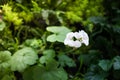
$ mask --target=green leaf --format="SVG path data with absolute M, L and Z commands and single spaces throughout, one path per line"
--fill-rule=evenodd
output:
M 69 57 L 66 55 L 58 55 L 58 57 L 60 65 L 64 67 L 66 65 L 70 67 L 75 67 L 76 65 L 73 59 Z
M 40 57 L 39 62 L 43 64 L 44 63 L 46 63 L 52 60 L 53 60 L 53 59 L 55 56 L 55 51 L 51 49 L 47 50 L 46 49 L 43 53 L 43 55 L 44 56 Z
M 115 70 L 119 70 L 120 68 L 120 56 L 116 56 L 114 59 L 113 67 Z
M 87 73 L 86 77 L 85 75 L 85 80 L 106 80 L 103 78 L 105 77 L 100 74 L 95 74 L 91 72 L 89 73 Z
M 104 25 L 106 21 L 104 20 L 107 20 L 103 17 L 98 17 L 100 16 L 96 17 L 90 17 L 89 20 L 95 24 L 99 24 Z
M 49 18 L 48 20 L 49 14 L 49 10 L 42 10 L 42 15 L 43 19 L 47 22 L 45 23 L 49 25 Z
M 17 1 L 15 2 L 22 3 L 22 0 L 15 0 Z
M 7 75 L 6 75 L 0 80 L 13 80 L 11 76 Z
M 46 50 L 42 53 L 46 56 L 48 56 L 48 58 L 52 58 L 55 57 L 55 51 L 52 49 L 48 49 L 50 50 Z
M 71 11 L 67 11 L 69 12 L 66 12 L 66 17 L 72 22 L 70 23 L 74 22 L 77 22 L 82 21 L 82 18 L 75 13 Z
M 47 31 L 49 31 L 55 34 L 50 35 L 47 37 L 47 41 L 54 42 L 58 41 L 59 42 L 64 42 L 64 40 L 66 36 L 67 33 L 71 31 L 71 30 L 66 27 L 62 26 L 50 26 L 52 27 L 47 27 Z
M 56 36 L 56 41 L 60 42 L 64 42 L 66 35 L 67 34 L 61 34 L 63 33 L 59 34 Z
M 58 39 L 57 38 L 56 34 L 52 34 L 51 36 L 50 34 L 47 38 L 47 41 L 54 42 Z
M 48 64 L 45 66 L 51 65 L 51 67 L 37 66 L 36 67 L 35 69 L 34 67 L 33 75 L 33 79 L 36 80 L 49 80 L 47 79 L 52 80 L 67 80 L 67 73 L 63 70 L 65 69 L 60 68 L 56 68 L 59 66 L 53 65 L 53 62 L 52 64 Z
M 50 26 L 46 28 L 47 30 L 47 31 L 55 33 L 67 33 L 71 31 L 71 30 L 64 26 Z
M 27 39 L 24 44 L 26 46 L 34 48 L 38 48 L 42 45 L 42 41 L 39 39 Z
M 26 69 L 23 73 L 23 79 L 26 80 L 33 80 L 33 68 L 29 67 L 31 68 Z
M 11 58 L 11 53 L 8 51 L 0 51 L 0 71 L 4 69 L 6 69 L 10 67 L 10 62 L 9 62 Z
M 100 60 L 98 65 L 105 71 L 111 70 L 110 69 L 112 66 L 112 62 L 108 60 Z
M 1 31 L 5 28 L 5 24 L 2 20 L 0 23 L 0 31 Z
M 22 71 L 30 65 L 34 65 L 32 64 L 36 63 L 36 61 L 38 58 L 37 54 L 33 49 L 29 47 L 24 47 L 26 48 L 21 49 L 14 53 L 14 56 L 13 54 L 11 61 L 10 59 L 11 66 L 11 70 L 14 71 L 20 71 L 21 72 Z
M 108 72 L 101 70 L 99 66 L 97 65 L 91 64 L 89 68 L 87 74 L 86 72 L 84 77 L 85 79 L 83 80 L 106 80 L 104 79 L 108 76 Z

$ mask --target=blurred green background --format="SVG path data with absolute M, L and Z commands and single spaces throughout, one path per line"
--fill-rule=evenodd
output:
M 120 23 L 120 0 L 0 0 L 0 80 L 120 80 Z M 68 47 L 63 44 L 63 40 L 67 33 L 67 32 L 71 31 L 75 32 L 80 30 L 83 30 L 87 32 L 89 36 L 89 46 L 84 45 L 77 49 Z M 47 28 L 54 29 L 55 26 L 55 30 L 47 30 Z M 58 36 L 56 37 L 49 37 L 52 35 L 50 34 Z M 61 32 L 58 32 L 59 29 Z M 62 33 L 62 37 L 60 34 Z

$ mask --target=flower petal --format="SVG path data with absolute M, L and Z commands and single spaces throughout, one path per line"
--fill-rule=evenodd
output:
M 85 31 L 81 30 L 80 32 L 79 30 L 79 34 L 81 34 L 82 38 L 82 43 L 84 43 L 87 47 L 89 43 L 89 38 L 87 33 Z
M 79 32 L 75 32 L 74 35 L 76 39 L 80 39 L 82 36 Z
M 74 37 L 74 33 L 73 32 L 69 32 L 66 36 L 66 39 L 72 39 Z
M 77 48 L 81 47 L 81 42 L 77 40 L 75 42 L 74 40 L 74 44 L 73 42 L 75 48 Z
M 79 48 L 81 46 L 81 42 L 77 40 L 75 41 L 66 39 L 64 42 L 64 44 L 69 46 L 72 47 Z

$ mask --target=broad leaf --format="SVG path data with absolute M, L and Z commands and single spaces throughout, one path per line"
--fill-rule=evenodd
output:
M 52 60 L 53 60 L 53 59 L 55 56 L 55 51 L 51 49 L 47 50 L 46 49 L 43 53 L 43 55 L 44 56 L 40 57 L 39 62 L 43 64 L 44 63 L 46 63 Z
M 26 80 L 33 80 L 33 68 L 30 68 L 26 69 L 23 73 L 23 79 Z
M 10 52 L 8 51 L 0 51 L 0 70 L 4 70 L 10 67 L 10 62 L 9 62 L 11 58 L 12 57 Z
M 105 71 L 111 70 L 110 69 L 112 66 L 112 62 L 108 60 L 100 60 L 98 65 Z
M 49 64 L 45 65 L 48 67 L 43 66 L 37 66 L 34 68 L 33 75 L 33 79 L 36 80 L 49 80 L 47 79 L 52 80 L 67 80 L 67 73 L 63 70 L 65 69 L 59 68 L 57 68 L 58 66 L 51 64 Z M 51 67 L 49 67 L 47 66 L 51 65 Z
M 47 41 L 54 42 L 58 39 L 57 38 L 56 34 L 52 34 L 51 36 L 50 34 L 47 38 Z
M 83 80 L 106 80 L 103 78 L 105 77 L 100 74 L 95 74 L 91 72 L 90 72 L 85 75 L 85 79 Z
M 11 76 L 7 75 L 6 75 L 0 80 L 13 80 Z
M 71 30 L 64 26 L 49 26 L 51 27 L 47 27 L 47 31 L 54 33 L 67 33 L 71 31 Z
M 36 61 L 38 58 L 37 54 L 32 48 L 28 47 L 21 49 L 14 53 L 14 56 L 13 54 L 11 61 L 10 59 L 11 66 L 11 70 L 16 71 L 22 71 L 30 65 L 33 65 Z
M 71 67 L 75 67 L 76 65 L 73 59 L 69 57 L 66 55 L 58 55 L 59 62 L 62 67 L 63 65 L 63 67 L 67 65 L 67 66 Z
M 66 27 L 62 26 L 50 26 L 52 27 L 47 27 L 47 31 L 49 31 L 55 34 L 50 35 L 47 37 L 47 41 L 54 42 L 58 41 L 59 42 L 64 42 L 64 40 L 66 36 L 67 33 L 71 31 L 71 30 Z

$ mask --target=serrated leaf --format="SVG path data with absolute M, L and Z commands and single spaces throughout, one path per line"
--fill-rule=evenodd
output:
M 111 70 L 110 69 L 112 66 L 112 62 L 108 60 L 100 60 L 98 65 L 105 71 Z
M 24 47 L 26 48 L 21 49 L 14 53 L 14 56 L 13 54 L 11 61 L 10 59 L 11 66 L 11 70 L 14 71 L 20 71 L 21 72 L 22 71 L 30 65 L 33 65 L 36 61 L 38 58 L 37 54 L 33 49 L 29 47 Z
M 27 39 L 24 43 L 24 45 L 30 47 L 34 48 L 38 48 L 42 45 L 42 41 L 39 39 Z
M 8 51 L 0 51 L 0 70 L 6 69 L 10 67 L 10 62 L 9 62 L 11 58 L 12 57 L 10 52 Z
M 58 57 L 60 65 L 64 67 L 66 65 L 70 67 L 75 67 L 76 65 L 74 61 L 75 60 L 71 60 L 73 59 L 71 58 L 66 55 L 58 55 Z
M 50 50 L 45 50 L 43 53 L 44 55 L 50 57 L 48 58 L 52 57 L 51 58 L 55 57 L 55 51 L 52 49 L 48 49 Z
M 53 64 L 53 67 L 47 67 L 47 68 L 43 66 L 36 66 L 38 67 L 34 68 L 33 75 L 33 79 L 36 80 L 49 80 L 47 79 L 52 80 L 67 80 L 67 73 L 61 68 L 57 68 L 57 65 L 56 68 Z M 49 65 L 50 65 L 50 64 L 49 63 Z M 52 65 L 52 64 L 51 63 L 51 65 Z
M 46 49 L 43 53 L 43 55 L 44 56 L 40 57 L 39 62 L 43 64 L 44 63 L 46 63 L 52 60 L 53 60 L 53 59 L 55 56 L 55 51 L 51 49 L 47 50 Z
M 120 56 L 116 56 L 114 59 L 113 67 L 115 70 L 119 70 L 120 68 Z

